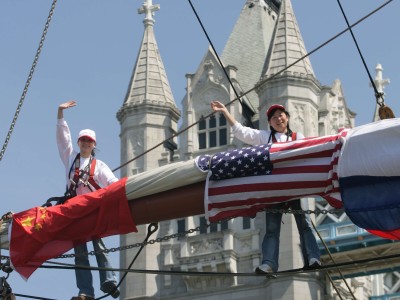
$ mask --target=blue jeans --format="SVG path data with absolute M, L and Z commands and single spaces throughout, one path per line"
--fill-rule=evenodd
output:
M 79 290 L 79 294 L 83 294 L 94 298 L 94 294 L 93 281 L 92 274 L 90 269 L 75 269 L 76 279 L 77 286 Z M 112 267 L 108 259 L 108 255 L 102 251 L 106 249 L 104 244 L 101 239 L 97 239 L 92 241 L 98 266 L 100 268 L 106 268 L 108 269 Z M 88 252 L 86 243 L 74 248 L 75 254 L 75 264 L 78 266 L 83 266 L 90 267 L 89 258 L 87 254 L 86 255 L 82 254 Z M 99 270 L 100 281 L 101 291 L 103 286 L 107 282 L 116 282 L 116 276 L 114 271 L 103 270 Z
M 274 272 L 278 271 L 279 266 L 278 262 L 279 258 L 279 250 L 280 234 L 282 218 L 282 213 L 270 213 L 266 212 L 266 232 L 262 244 L 262 264 L 268 264 Z M 308 267 L 310 258 L 314 258 L 320 260 L 320 253 L 312 227 L 309 215 L 303 214 L 294 214 L 295 219 L 299 233 L 300 239 L 301 249 L 305 267 Z M 274 209 L 287 209 L 288 206 L 294 210 L 301 210 L 300 199 L 271 206 Z

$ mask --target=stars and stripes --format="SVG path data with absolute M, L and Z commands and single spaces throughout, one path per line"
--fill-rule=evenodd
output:
M 248 176 L 267 175 L 271 173 L 273 167 L 270 161 L 269 151 L 271 144 L 266 145 L 259 145 L 232 150 L 233 151 L 220 152 L 212 156 L 206 155 L 201 156 L 198 161 L 200 162 L 199 166 L 203 171 L 208 170 L 211 172 L 209 179 L 214 180 L 226 179 L 231 178 Z
M 320 196 L 325 198 L 331 205 L 337 208 L 342 207 L 337 174 L 337 165 L 343 138 L 347 133 L 343 130 L 340 134 L 336 135 L 298 140 L 285 143 L 276 143 L 269 146 L 263 145 L 246 148 L 246 152 L 252 149 L 264 149 L 269 152 L 269 159 L 263 175 L 256 170 L 258 176 L 233 177 L 233 171 L 229 172 L 231 179 L 219 180 L 212 179 L 219 179 L 215 170 L 224 169 L 229 170 L 229 166 L 225 166 L 226 162 L 222 161 L 216 164 L 211 163 L 206 185 L 205 202 L 206 213 L 210 221 L 217 221 L 231 217 L 244 216 L 253 216 L 258 212 L 271 204 L 283 202 L 304 197 Z M 232 151 L 228 157 L 234 156 Z M 216 161 L 222 157 L 220 153 Z M 231 167 L 236 165 L 231 163 Z

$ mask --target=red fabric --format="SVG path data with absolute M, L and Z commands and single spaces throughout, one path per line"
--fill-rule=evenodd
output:
M 372 234 L 386 239 L 395 240 L 400 240 L 400 229 L 396 229 L 391 231 L 387 231 L 373 230 L 366 229 L 368 232 Z
M 15 214 L 13 218 L 10 239 L 10 256 L 11 262 L 17 272 L 27 279 L 35 270 L 47 260 L 58 256 L 66 252 L 75 246 L 92 240 L 113 235 L 124 234 L 138 231 L 129 208 L 125 189 L 126 177 L 107 187 L 90 193 L 78 196 L 68 200 L 64 204 L 51 207 L 37 207 Z

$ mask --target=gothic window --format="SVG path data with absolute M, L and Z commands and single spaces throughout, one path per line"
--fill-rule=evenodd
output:
M 228 221 L 226 220 L 224 220 L 220 222 L 221 230 L 227 230 L 228 228 Z
M 243 229 L 251 229 L 251 221 L 250 217 L 243 217 Z
M 209 233 L 221 231 L 228 229 L 228 221 L 226 220 L 224 220 L 218 223 L 210 223 L 210 225 L 209 227 L 205 226 L 207 225 L 207 221 L 205 217 L 203 216 L 199 218 L 200 224 L 200 234 L 204 234 Z
M 216 223 L 211 223 L 210 226 L 210 232 L 217 232 L 218 230 L 218 224 Z
M 227 145 L 227 127 L 226 120 L 222 113 L 218 115 L 213 115 L 207 119 L 202 119 L 198 124 L 199 149 L 205 149 L 217 147 Z
M 177 220 L 178 233 L 184 233 L 186 230 L 186 224 L 185 219 L 179 219 L 181 220 Z
M 207 222 L 205 217 L 200 217 L 200 234 L 208 233 L 207 232 Z

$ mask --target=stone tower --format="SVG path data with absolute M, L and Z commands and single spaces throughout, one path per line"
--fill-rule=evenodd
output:
M 347 108 L 340 81 L 336 80 L 332 86 L 322 86 L 317 80 L 308 57 L 293 65 L 292 64 L 307 54 L 290 0 L 247 0 L 221 55 L 222 67 L 214 50 L 208 48 L 195 73 L 186 74 L 187 93 L 182 100 L 181 112 L 182 116 L 181 130 L 198 121 L 198 123 L 180 136 L 178 148 L 179 159 L 188 160 L 204 153 L 212 153 L 244 146 L 234 138 L 225 119 L 218 115 L 202 118 L 210 113 L 210 101 L 217 99 L 226 104 L 240 95 L 240 101 L 233 102 L 229 109 L 236 119 L 244 124 L 261 129 L 267 129 L 265 112 L 270 104 L 277 103 L 285 105 L 291 113 L 291 128 L 308 136 L 326 135 L 341 127 L 354 125 L 354 114 Z M 134 269 L 142 269 L 222 273 L 227 272 L 252 273 L 261 261 L 260 245 L 265 231 L 265 213 L 260 213 L 254 218 L 237 218 L 199 229 L 178 239 L 171 239 L 152 245 L 146 246 L 136 261 Z M 147 0 L 139 11 L 146 14 L 144 36 L 125 102 L 117 115 L 121 125 L 121 158 L 124 163 L 175 133 L 180 114 L 174 102 L 154 36 L 153 28 L 154 22 L 152 13 L 160 7 Z M 300 274 L 274 280 L 268 280 L 262 277 L 241 276 L 224 276 L 129 274 L 122 287 L 121 299 L 286 299 L 323 299 L 325 288 L 323 281 L 315 274 Z M 285 214 L 281 234 L 280 270 L 302 268 L 302 263 L 299 238 L 293 216 Z M 164 147 L 159 148 L 127 165 L 122 175 L 127 176 L 168 163 L 171 157 Z M 159 237 L 196 228 L 207 223 L 205 216 L 191 216 L 183 219 L 160 222 Z M 146 234 L 144 226 L 138 233 L 121 238 L 121 245 L 131 245 L 143 240 Z M 135 253 L 121 253 L 121 267 L 127 267 Z M 304 199 L 305 209 L 313 209 L 314 199 Z
M 153 5 L 151 0 L 146 0 L 138 12 L 145 15 L 144 21 L 144 32 L 142 41 L 124 102 L 117 114 L 121 127 L 120 137 L 121 143 L 121 161 L 124 163 L 138 157 L 121 170 L 121 177 L 132 175 L 170 163 L 171 151 L 173 151 L 174 141 L 170 141 L 170 146 L 162 145 L 152 150 L 150 155 L 139 156 L 147 150 L 153 148 L 161 142 L 166 140 L 176 133 L 180 113 L 174 100 L 154 34 L 154 24 L 153 13 L 159 9 L 159 5 Z M 139 295 L 154 294 L 158 290 L 155 281 L 155 276 L 149 276 L 138 274 L 128 274 L 122 292 L 122 296 L 132 295 L 133 291 Z M 158 269 L 157 256 L 160 251 L 158 244 L 144 248 L 135 264 L 135 268 L 143 268 Z M 146 236 L 146 226 L 140 226 L 138 233 L 121 237 L 121 245 L 128 245 L 143 241 Z M 133 256 L 132 252 L 122 252 L 121 259 L 121 265 L 129 265 Z

